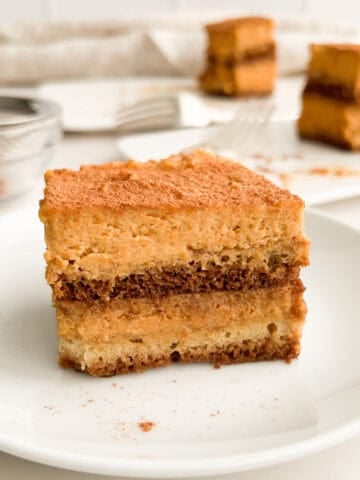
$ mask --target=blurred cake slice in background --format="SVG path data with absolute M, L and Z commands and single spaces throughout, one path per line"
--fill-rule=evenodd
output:
M 360 45 L 344 44 L 326 44 L 322 45 L 311 45 L 311 57 L 308 70 L 308 79 L 303 94 L 302 112 L 298 124 L 299 134 L 305 138 L 327 142 L 351 150 L 358 150 L 360 146 Z
M 242 17 L 244 18 L 230 19 L 222 22 L 207 25 L 206 29 L 208 37 L 207 64 L 204 72 L 200 78 L 200 86 L 205 92 L 233 96 L 262 95 L 270 94 L 273 90 L 276 76 L 276 58 L 275 54 L 276 48 L 273 33 L 274 27 L 272 19 L 260 17 Z

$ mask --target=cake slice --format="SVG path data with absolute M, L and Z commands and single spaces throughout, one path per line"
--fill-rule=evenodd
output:
M 360 46 L 356 45 L 327 45 L 311 45 L 311 57 L 308 70 L 308 79 L 302 97 L 302 111 L 298 123 L 298 130 L 300 135 L 305 138 L 323 141 L 351 150 L 356 150 L 360 148 Z
M 348 44 L 313 44 L 311 47 L 311 58 L 308 69 L 308 77 L 307 91 L 322 94 L 334 98 L 350 101 L 360 101 L 360 45 Z
M 272 58 L 265 58 L 260 61 L 249 61 L 239 64 L 229 65 L 216 62 L 210 62 L 205 72 L 201 77 L 200 82 L 201 88 L 208 93 L 222 94 L 232 96 L 257 96 L 268 95 L 273 91 L 276 75 L 276 64 Z
M 59 362 L 62 367 L 71 367 L 99 377 L 142 370 L 158 366 L 165 366 L 173 362 L 210 362 L 216 365 L 254 361 L 282 359 L 290 360 L 299 356 L 301 333 L 306 311 L 303 295 L 303 284 L 297 280 L 283 286 L 248 290 L 220 291 L 140 298 L 116 299 L 106 304 L 98 302 L 89 306 L 87 302 L 57 301 L 57 308 L 59 343 Z
M 207 66 L 200 78 L 200 86 L 205 92 L 239 96 L 254 95 L 262 95 L 271 93 L 274 87 L 276 74 L 275 43 L 273 35 L 273 23 L 271 19 L 260 17 L 244 17 L 207 25 L 206 30 L 208 37 Z
M 196 151 L 190 154 L 179 154 L 162 161 L 139 164 L 132 162 L 83 167 L 79 171 L 59 170 L 46 172 L 45 198 L 41 201 L 40 216 L 45 225 L 47 271 L 46 277 L 53 291 L 53 301 L 57 310 L 60 364 L 77 368 L 95 375 L 105 375 L 140 370 L 174 361 L 207 361 L 225 363 L 275 358 L 290 359 L 299 355 L 301 330 L 305 315 L 305 306 L 302 298 L 303 288 L 299 278 L 300 268 L 308 263 L 309 242 L 303 233 L 303 202 L 297 197 L 281 189 L 237 163 L 231 162 L 204 151 Z
M 242 17 L 234 19 L 230 19 L 219 22 L 206 25 L 206 29 L 208 36 L 208 53 L 209 57 L 217 60 L 227 61 L 248 60 L 274 54 L 274 44 L 273 31 L 274 25 L 271 19 L 263 17 Z
M 345 149 L 354 150 L 360 149 L 360 104 L 349 102 L 328 96 L 319 94 L 305 89 L 303 96 L 302 107 L 302 112 L 298 122 L 298 128 L 300 135 L 304 138 L 326 142 Z

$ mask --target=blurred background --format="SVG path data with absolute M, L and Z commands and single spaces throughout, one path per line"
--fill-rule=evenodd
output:
M 212 126 L 229 122 L 241 109 L 243 118 L 247 117 L 246 100 L 203 94 L 197 82 L 206 65 L 207 36 L 204 27 L 208 23 L 239 16 L 264 15 L 275 20 L 275 36 L 277 55 L 277 79 L 274 94 L 271 98 L 272 119 L 283 121 L 283 130 L 271 131 L 272 125 L 266 113 L 252 132 L 252 143 L 246 149 L 243 141 L 235 153 L 265 153 L 275 158 L 272 172 L 258 160 L 249 165 L 278 183 L 301 195 L 311 204 L 348 197 L 360 191 L 357 157 L 330 149 L 308 146 L 298 141 L 294 124 L 299 114 L 311 43 L 360 43 L 360 30 L 356 21 L 360 14 L 360 1 L 330 2 L 323 0 L 63 0 L 1 0 L 0 5 L 0 97 L 26 97 L 27 102 L 0 100 L 0 198 L 9 198 L 30 188 L 34 181 L 42 179 L 43 172 L 55 157 L 54 166 L 76 167 L 74 156 L 82 163 L 93 163 L 132 158 L 140 160 L 160 158 L 202 141 L 204 135 L 212 135 L 212 130 L 184 131 L 184 128 Z M 125 137 L 128 131 L 140 133 L 150 129 L 138 124 L 121 123 L 121 118 L 133 118 L 127 109 L 143 99 L 155 96 L 172 95 L 173 123 L 162 124 L 163 129 L 174 129 L 174 134 L 167 137 Z M 310 158 L 311 164 L 305 168 L 296 161 L 289 172 L 289 162 L 278 164 L 279 157 Z M 262 131 L 265 123 L 270 125 L 269 135 L 256 135 L 256 131 Z M 355 171 L 338 176 L 338 168 L 345 166 Z M 332 169 L 336 174 L 319 175 L 320 169 Z M 26 157 L 21 167 L 16 159 Z M 257 111 L 264 112 L 264 105 L 258 105 Z M 23 120 L 27 122 L 25 127 L 17 124 Z M 151 119 L 151 128 L 159 125 Z M 62 130 L 66 141 L 61 143 Z M 39 117 L 47 124 L 39 124 Z M 34 119 L 34 128 L 28 123 Z M 4 126 L 10 122 L 14 128 Z M 248 142 L 250 137 L 244 128 Z
M 261 13 L 273 15 L 280 14 L 299 14 L 315 18 L 334 20 L 350 24 L 356 22 L 360 14 L 360 3 L 356 0 L 344 0 L 340 2 L 330 2 L 326 0 L 224 0 L 220 2 L 215 0 L 72 0 L 3 0 L 0 4 L 0 13 L 1 23 L 18 21 L 65 20 L 91 20 L 124 18 L 124 16 L 151 15 L 179 12 L 186 13 L 197 11 L 202 12 L 212 10 L 221 11 L 224 15 L 235 10 Z

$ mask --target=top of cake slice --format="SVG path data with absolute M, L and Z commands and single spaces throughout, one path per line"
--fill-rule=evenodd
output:
M 354 44 L 311 44 L 311 57 L 308 68 L 310 80 L 314 82 L 333 85 L 338 85 L 346 87 L 353 90 L 360 88 L 360 45 Z
M 98 207 L 111 209 L 138 208 L 170 209 L 245 206 L 265 205 L 274 206 L 285 203 L 302 208 L 303 203 L 300 198 L 281 188 L 239 164 L 222 158 L 203 150 L 197 150 L 190 153 L 181 153 L 160 161 L 149 161 L 145 163 L 137 163 L 132 161 L 125 163 L 121 162 L 81 167 L 78 171 L 64 169 L 49 171 L 45 174 L 46 185 L 45 192 L 45 199 L 41 201 L 41 211 L 68 210 L 86 207 Z
M 340 43 L 326 43 L 322 44 L 311 44 L 310 47 L 313 54 L 321 52 L 325 52 L 329 54 L 332 54 L 336 52 L 339 54 L 349 52 L 356 55 L 356 56 L 360 57 L 360 44 Z
M 208 45 L 208 55 L 213 58 L 222 61 L 233 58 L 237 59 L 250 54 L 254 57 L 257 55 L 262 56 L 268 54 L 273 56 L 274 49 L 273 28 L 273 20 L 263 17 L 242 17 L 240 18 L 229 19 L 218 23 L 214 23 L 206 25 L 209 40 Z
M 272 29 L 274 24 L 273 20 L 269 18 L 257 16 L 249 16 L 247 17 L 242 17 L 227 19 L 220 22 L 213 23 L 206 25 L 206 28 L 210 33 L 215 32 L 222 32 L 235 31 L 240 28 L 247 27 L 255 27 L 259 26 L 268 28 Z

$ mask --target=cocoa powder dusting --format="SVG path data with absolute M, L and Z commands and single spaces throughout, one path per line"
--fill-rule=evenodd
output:
M 347 176 L 356 176 L 360 175 L 360 170 L 353 170 L 343 167 L 330 168 L 324 167 L 316 167 L 318 168 L 313 168 L 309 170 L 308 171 L 309 174 L 317 175 L 330 176 L 342 177 Z
M 154 422 L 150 421 L 145 421 L 143 422 L 139 422 L 138 425 L 140 429 L 144 432 L 148 432 L 152 430 L 154 428 L 155 424 Z

